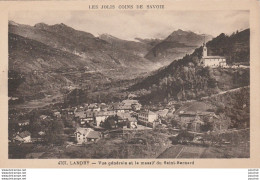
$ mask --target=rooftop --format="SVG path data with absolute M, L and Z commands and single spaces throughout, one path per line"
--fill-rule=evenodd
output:
M 127 121 L 133 122 L 137 122 L 137 119 L 133 117 L 131 117 L 127 119 L 129 120 Z
M 31 135 L 31 133 L 27 131 L 24 131 L 20 133 L 19 136 L 23 138 L 27 137 Z
M 90 111 L 87 111 L 86 114 L 87 119 L 89 117 L 94 117 L 94 112 Z
M 131 105 L 129 104 L 117 103 L 119 104 L 115 104 L 114 107 L 115 110 L 128 110 L 132 109 Z
M 219 58 L 223 59 L 224 58 L 225 60 L 225 57 L 223 56 L 204 56 L 206 57 L 202 57 L 202 59 L 221 59 Z
M 101 111 L 99 112 L 98 111 L 95 115 L 98 117 L 99 116 L 111 116 L 116 114 L 112 111 Z
M 129 105 L 136 104 L 139 102 L 136 100 L 126 99 L 128 100 L 123 100 L 122 103 L 126 104 L 124 105 Z
M 141 111 L 140 114 L 144 114 L 153 115 L 158 115 L 156 113 L 149 110 L 147 111 Z
M 96 139 L 100 138 L 100 133 L 96 131 L 91 131 L 85 136 L 88 138 Z
M 89 132 L 94 131 L 93 129 L 89 128 L 77 128 L 75 133 L 78 133 L 87 135 Z
M 75 117 L 84 118 L 86 117 L 86 115 L 84 111 L 79 111 L 81 112 L 75 112 Z

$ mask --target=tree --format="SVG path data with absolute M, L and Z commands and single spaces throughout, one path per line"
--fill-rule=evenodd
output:
M 179 124 L 177 120 L 172 120 L 171 123 L 172 127 L 177 128 L 179 128 Z
M 217 82 L 215 78 L 209 78 L 208 83 L 209 88 L 216 88 L 217 86 Z
M 181 143 L 187 143 L 193 140 L 193 138 L 194 138 L 192 134 L 191 134 L 187 131 L 185 130 L 184 130 L 180 131 L 180 133 L 176 136 L 178 137 L 176 137 L 178 142 Z
M 48 129 L 46 133 L 46 141 L 51 144 L 55 144 L 59 145 L 64 143 L 65 139 L 64 138 L 64 126 L 62 122 L 63 121 L 51 121 L 49 125 Z
M 37 136 L 37 134 L 41 131 L 43 127 L 41 123 L 39 121 L 35 121 L 31 124 L 30 125 L 30 131 L 33 136 Z
M 216 106 L 217 108 L 215 112 L 217 114 L 223 113 L 225 109 L 225 107 L 224 103 L 218 102 L 217 101 Z
M 200 128 L 202 132 L 206 132 L 214 130 L 213 129 L 213 123 L 212 123 L 208 121 L 206 121 L 205 124 L 201 125 Z

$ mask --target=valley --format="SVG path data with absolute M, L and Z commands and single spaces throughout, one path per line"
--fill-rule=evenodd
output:
M 191 31 L 176 30 L 163 39 L 136 38 L 132 41 L 124 40 L 108 34 L 101 34 L 97 36 L 87 32 L 77 30 L 62 23 L 50 25 L 41 22 L 33 26 L 21 24 L 9 21 L 9 64 L 8 79 L 9 115 L 8 119 L 9 127 L 9 158 L 13 159 L 36 158 L 85 158 L 106 159 L 163 158 L 250 158 L 250 138 L 249 134 L 250 122 L 250 68 L 249 29 L 227 35 L 223 33 L 216 37 L 204 34 L 197 34 Z

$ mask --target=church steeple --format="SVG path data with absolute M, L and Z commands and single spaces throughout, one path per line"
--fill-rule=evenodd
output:
M 207 48 L 205 42 L 203 44 L 203 55 L 202 53 L 203 57 L 207 57 Z

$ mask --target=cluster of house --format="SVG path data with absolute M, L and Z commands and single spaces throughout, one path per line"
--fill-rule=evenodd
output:
M 27 130 L 22 130 L 23 129 L 29 126 L 30 122 L 29 120 L 22 120 L 17 123 L 18 127 L 19 127 L 22 131 L 17 131 L 13 136 L 13 138 L 9 140 L 9 142 L 14 141 L 12 142 L 25 143 L 29 143 L 34 141 L 38 141 L 42 140 L 42 138 L 45 134 L 45 132 L 41 131 L 38 132 L 38 136 L 37 138 L 33 138 L 31 137 L 31 133 Z
M 17 126 L 17 132 L 15 132 L 15 134 L 11 135 L 13 136 L 9 138 L 9 142 L 24 143 L 36 142 L 43 141 L 45 134 L 46 136 L 45 132 L 40 130 L 37 134 L 37 137 L 33 137 L 31 136 L 31 132 L 28 131 L 30 124 L 30 120 L 20 120 L 14 124 Z M 39 118 L 39 120 L 46 120 L 51 121 L 54 120 L 50 117 L 46 115 L 40 115 Z M 62 117 L 61 116 L 60 112 L 56 111 L 54 111 L 52 115 L 58 119 Z
M 104 130 L 121 128 L 126 129 L 137 129 L 146 127 L 153 128 L 159 124 L 161 124 L 161 117 L 165 117 L 169 113 L 174 113 L 168 109 L 158 110 L 160 111 L 155 112 L 148 110 L 143 110 L 141 105 L 137 100 L 133 99 L 136 95 L 130 94 L 127 99 L 117 103 L 113 103 L 109 104 L 101 103 L 84 104 L 80 106 L 74 107 L 58 110 L 53 111 L 52 117 L 45 115 L 40 115 L 39 118 L 41 120 L 53 120 L 53 118 L 59 120 L 70 120 L 75 122 L 79 124 L 79 128 L 76 129 L 75 134 L 76 139 L 77 143 L 92 142 L 98 140 L 101 136 L 100 132 Z M 26 131 L 21 131 L 15 134 L 15 138 L 12 139 L 19 142 L 27 143 L 33 141 L 30 132 Z M 29 126 L 29 120 L 18 121 L 18 127 L 24 127 Z M 40 132 L 39 137 L 44 136 L 44 132 Z M 27 128 L 19 128 L 22 129 L 29 129 Z
M 67 118 L 78 122 L 80 126 L 79 125 L 74 134 L 75 139 L 78 144 L 97 142 L 96 141 L 103 137 L 103 131 L 120 128 L 125 129 L 142 129 L 143 126 L 153 128 L 159 124 L 161 124 L 161 120 L 165 119 L 169 114 L 173 114 L 173 119 L 177 120 L 181 128 L 194 132 L 202 132 L 202 127 L 207 128 L 206 124 L 211 122 L 213 130 L 219 130 L 226 129 L 225 124 L 222 123 L 221 117 L 213 112 L 198 110 L 195 111 L 190 108 L 183 107 L 174 113 L 175 109 L 163 109 L 155 112 L 141 109 L 141 105 L 137 100 L 127 99 L 119 103 L 115 103 L 108 105 L 101 103 L 87 104 L 74 108 L 64 109 L 60 112 L 56 111 L 53 112 L 53 116 L 59 119 Z M 22 131 L 15 134 L 13 140 L 18 142 L 27 143 L 35 141 L 31 137 L 31 133 L 27 131 Z M 25 127 L 29 125 L 29 120 L 18 121 L 18 127 Z M 43 120 L 49 119 L 47 115 L 41 115 L 39 118 Z M 44 136 L 44 132 L 39 132 L 39 137 Z M 203 103 L 197 104 L 194 106 L 202 106 Z
M 169 112 L 159 111 L 157 113 L 147 110 L 142 110 L 142 105 L 138 101 L 134 99 L 136 95 L 130 94 L 127 99 L 120 102 L 108 104 L 100 103 L 84 104 L 80 106 L 63 109 L 59 111 L 53 111 L 53 118 L 61 120 L 69 120 L 74 121 L 78 123 L 80 127 L 76 129 L 75 135 L 77 143 L 92 142 L 98 140 L 101 136 L 100 131 L 108 129 L 115 129 L 119 128 L 128 129 L 138 129 L 141 125 L 146 126 L 152 128 L 161 123 L 158 117 L 163 116 Z M 28 142 L 32 142 L 31 134 L 27 131 L 23 132 L 21 132 L 16 134 L 14 140 L 17 141 L 26 143 Z M 30 121 L 19 121 L 18 125 L 22 127 L 29 126 Z M 41 115 L 39 120 L 46 120 L 51 118 L 46 115 Z
M 201 112 L 185 111 L 181 111 L 179 115 L 178 115 L 180 119 L 179 121 L 181 125 L 181 127 L 194 132 L 200 132 L 201 130 L 201 126 L 204 125 L 205 125 L 205 121 L 203 119 L 207 118 L 207 121 L 211 122 L 216 121 L 214 120 L 218 118 L 217 117 L 214 112 Z
M 180 110 L 182 111 L 178 111 L 174 116 L 174 118 L 179 124 L 182 129 L 185 129 L 192 132 L 196 132 L 215 131 L 219 131 L 226 130 L 228 127 L 228 122 L 223 122 L 223 120 L 221 116 L 220 115 L 216 115 L 214 112 L 204 111 L 198 111 L 184 110 Z
M 121 116 L 119 117 L 123 119 L 128 115 L 129 115 L 133 113 L 133 111 L 137 111 L 141 109 L 141 104 L 136 100 L 131 99 L 127 99 L 119 103 L 112 103 L 108 105 L 104 103 L 99 103 L 85 104 L 79 107 L 75 108 L 73 112 L 67 112 L 71 114 L 73 114 L 75 118 L 79 121 L 82 126 L 87 125 L 85 124 L 92 125 L 98 127 L 102 126 L 102 125 L 108 117 L 115 116 Z
M 19 131 L 15 134 L 14 135 L 12 140 L 16 142 L 28 143 L 31 142 L 31 133 L 28 131 L 27 130 L 23 131 L 19 132 Z M 30 123 L 30 121 L 28 120 L 20 120 L 22 121 L 18 121 L 17 126 L 21 129 L 25 128 L 23 127 L 28 127 Z
M 115 129 L 119 128 L 128 129 L 143 129 L 144 125 L 146 127 L 153 128 L 160 124 L 161 124 L 161 119 L 165 117 L 170 113 L 172 114 L 175 110 L 174 108 L 170 110 L 168 109 L 163 109 L 155 112 L 148 110 L 144 110 L 141 105 L 137 100 L 131 99 L 131 93 L 127 99 L 121 102 L 117 103 L 111 103 L 109 106 L 103 103 L 99 104 L 96 103 L 92 104 L 86 104 L 83 106 L 77 108 L 70 114 L 73 114 L 80 124 L 81 127 L 76 130 L 75 135 L 77 143 L 81 144 L 82 143 L 97 141 L 103 135 L 98 132 L 103 129 Z M 96 138 L 92 137 L 92 133 L 89 134 L 89 132 L 96 132 Z
M 72 112 L 67 112 L 74 115 L 74 117 L 79 123 L 81 127 L 76 130 L 75 135 L 77 143 L 83 143 L 95 141 L 99 139 L 103 135 L 99 134 L 99 130 L 120 128 L 127 129 L 137 129 L 144 126 L 152 128 L 156 126 L 161 123 L 160 117 L 164 117 L 170 112 L 168 109 L 160 110 L 156 112 L 153 112 L 149 110 L 143 110 L 141 104 L 136 100 L 131 98 L 135 95 L 130 94 L 127 99 L 121 102 L 117 103 L 112 103 L 108 105 L 101 103 L 85 104 L 82 106 L 78 107 Z M 96 136 L 95 139 L 92 135 L 93 132 L 96 132 Z
M 64 109 L 60 111 L 53 111 L 53 117 L 57 119 L 71 120 L 76 122 L 80 125 L 73 127 L 78 127 L 74 133 L 76 142 L 80 144 L 84 143 L 95 142 L 103 136 L 100 132 L 120 128 L 128 130 L 135 129 L 149 128 L 153 128 L 160 124 L 162 120 L 166 120 L 169 115 L 174 119 L 179 123 L 180 127 L 195 132 L 201 132 L 203 126 L 207 128 L 206 123 L 208 122 L 212 124 L 214 130 L 218 130 L 225 129 L 220 117 L 213 112 L 198 110 L 195 111 L 189 108 L 188 109 L 184 107 L 175 112 L 172 102 L 169 102 L 168 108 L 159 110 L 155 112 L 148 110 L 144 110 L 139 102 L 136 100 L 129 98 L 118 103 L 112 103 L 108 105 L 104 103 L 83 104 L 82 106 L 75 107 Z M 27 131 L 22 131 L 14 136 L 13 140 L 25 143 L 32 142 L 31 134 Z M 29 120 L 18 121 L 18 127 L 25 127 L 29 125 Z M 45 121 L 50 116 L 42 115 L 38 118 Z M 202 103 L 198 103 L 194 106 L 207 106 Z M 39 132 L 39 137 L 44 136 L 44 132 Z
M 18 131 L 14 134 L 12 139 L 9 139 L 9 142 L 22 143 L 28 143 L 35 142 L 39 142 L 44 140 L 45 133 L 44 131 L 40 131 L 38 132 L 38 136 L 36 137 L 32 137 L 31 133 L 27 130 L 22 130 L 24 131 Z M 27 123 L 24 125 L 21 126 L 27 126 L 30 124 L 28 123 L 27 125 Z
M 141 104 L 136 100 L 130 99 L 126 99 L 121 102 L 117 103 L 113 103 L 109 105 L 103 103 L 99 104 L 95 103 L 96 104 L 89 104 L 75 109 L 74 114 L 75 118 L 77 118 L 82 126 L 87 125 L 98 127 L 104 127 L 104 125 L 108 125 L 108 128 L 116 128 L 121 125 L 121 126 L 125 126 L 128 128 L 137 128 L 137 122 L 146 126 L 153 127 L 160 123 L 158 119 L 158 115 L 164 114 L 160 111 L 157 113 L 147 110 L 141 110 Z

